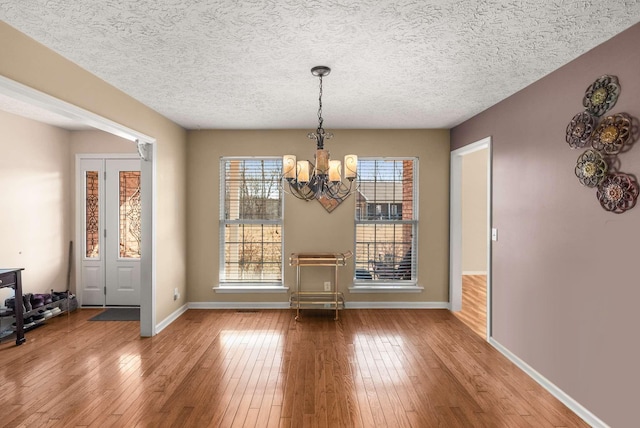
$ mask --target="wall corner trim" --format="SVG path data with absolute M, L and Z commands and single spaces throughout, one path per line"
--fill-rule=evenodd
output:
M 188 310 L 188 305 L 184 304 L 172 313 L 158 324 L 156 326 L 156 334 L 160 333 L 162 330 L 168 326 Z
M 594 428 L 610 428 L 608 425 L 598 418 L 587 409 L 526 363 L 493 338 L 489 338 L 489 343 L 512 362 L 539 384 L 564 404 L 577 415 Z

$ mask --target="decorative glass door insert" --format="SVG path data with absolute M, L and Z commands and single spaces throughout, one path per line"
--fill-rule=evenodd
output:
M 87 258 L 95 258 L 99 257 L 100 236 L 100 206 L 99 171 L 86 171 L 85 179 L 85 249 Z
M 141 222 L 140 176 L 140 171 L 119 171 L 119 178 L 119 257 L 124 258 L 140 258 Z

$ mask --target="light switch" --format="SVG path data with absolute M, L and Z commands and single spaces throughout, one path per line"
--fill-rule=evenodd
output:
M 498 239 L 498 232 L 497 228 L 492 228 L 491 233 L 491 237 L 492 241 L 497 241 Z

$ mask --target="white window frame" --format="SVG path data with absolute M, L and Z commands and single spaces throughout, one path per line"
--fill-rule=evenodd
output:
M 356 203 L 354 223 L 354 264 L 358 253 L 357 243 L 358 237 L 357 229 L 359 225 L 365 225 L 390 224 L 394 225 L 411 224 L 412 226 L 411 248 L 412 254 L 412 273 L 411 280 L 391 279 L 382 279 L 376 278 L 368 279 L 358 278 L 357 272 L 358 266 L 354 269 L 353 286 L 349 288 L 351 292 L 421 292 L 423 287 L 418 286 L 418 265 L 417 267 L 418 253 L 419 203 L 418 199 L 419 191 L 419 179 L 418 175 L 419 171 L 419 158 L 415 157 L 360 157 L 359 163 L 378 161 L 413 161 L 413 183 L 412 196 L 413 204 L 412 211 L 413 215 L 411 220 L 383 219 L 363 220 L 358 218 L 358 214 L 362 208 Z M 362 171 L 360 164 L 358 169 Z M 390 206 L 394 203 L 389 203 Z
M 226 164 L 231 161 L 281 161 L 282 157 L 268 156 L 251 156 L 247 157 L 220 157 L 220 195 L 219 234 L 219 272 L 218 285 L 213 289 L 217 292 L 285 292 L 289 289 L 283 285 L 284 275 L 284 193 L 279 182 L 277 183 L 280 194 L 280 211 L 281 215 L 279 219 L 273 220 L 262 219 L 258 220 L 253 219 L 233 220 L 226 219 L 225 210 L 226 188 Z M 225 227 L 230 224 L 238 225 L 242 224 L 253 225 L 257 224 L 272 225 L 278 225 L 280 229 L 281 260 L 280 265 L 280 281 L 229 281 L 226 279 L 225 262 Z M 277 170 L 281 171 L 281 164 Z

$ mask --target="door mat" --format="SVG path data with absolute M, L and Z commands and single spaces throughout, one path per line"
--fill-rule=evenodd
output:
M 104 311 L 89 319 L 89 321 L 140 321 L 140 308 L 109 308 Z

